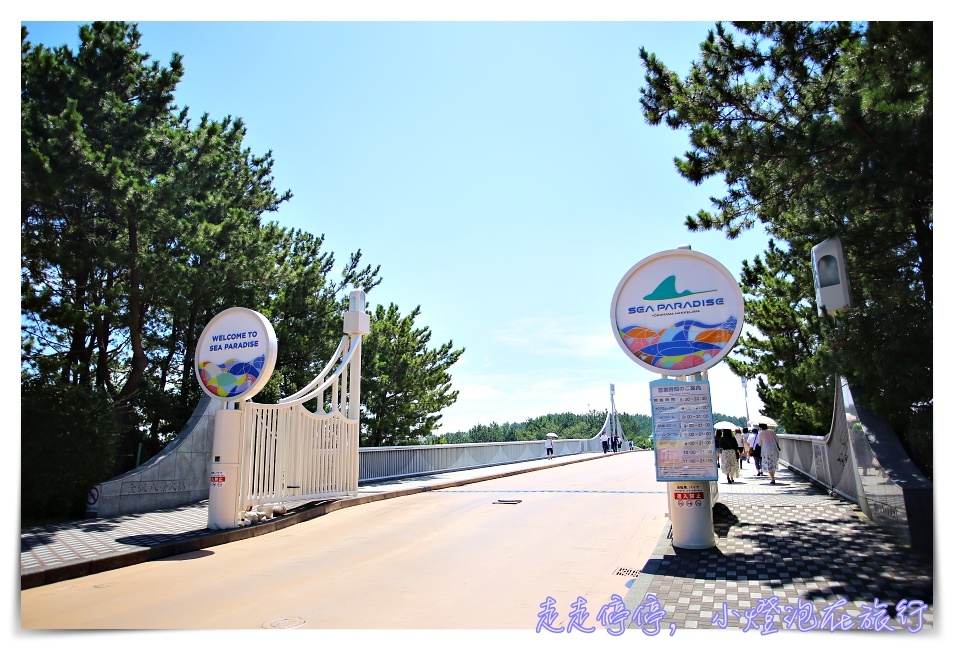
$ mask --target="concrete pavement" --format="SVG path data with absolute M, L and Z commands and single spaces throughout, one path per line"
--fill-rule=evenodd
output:
M 360 486 L 356 497 L 320 502 L 303 502 L 292 506 L 287 514 L 258 524 L 226 531 L 208 530 L 208 501 L 145 513 L 106 518 L 88 519 L 36 527 L 21 530 L 20 588 L 25 589 L 58 582 L 270 533 L 345 508 L 381 500 L 415 494 L 434 489 L 455 487 L 494 478 L 514 475 L 604 457 L 600 452 L 544 459 L 378 482 Z

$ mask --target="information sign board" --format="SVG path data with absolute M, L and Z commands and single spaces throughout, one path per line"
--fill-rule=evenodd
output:
M 666 379 L 660 379 L 650 382 L 654 446 L 657 481 L 687 481 L 718 480 L 718 473 L 712 415 L 710 386 L 707 380 L 688 382 Z

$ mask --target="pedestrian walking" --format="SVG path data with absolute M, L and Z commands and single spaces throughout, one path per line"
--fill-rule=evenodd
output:
M 761 462 L 763 471 L 768 473 L 770 480 L 770 484 L 775 484 L 775 474 L 777 470 L 780 451 L 780 447 L 776 432 L 768 427 L 766 423 L 760 423 L 759 427 L 758 442 L 761 446 Z
M 545 441 L 546 454 L 548 459 L 552 459 L 554 451 L 554 440 L 552 437 L 548 436 Z
M 750 454 L 754 461 L 757 472 L 756 476 L 763 476 L 761 461 L 761 449 L 758 443 L 758 428 L 753 426 L 749 435 Z
M 604 454 L 608 452 L 609 446 L 608 438 L 606 432 L 601 432 L 600 437 L 602 448 Z
M 746 463 L 750 462 L 749 453 L 750 455 L 750 449 L 747 438 L 741 427 L 737 427 L 734 432 L 734 434 L 741 450 L 741 459 L 744 459 Z
M 720 450 L 721 469 L 727 478 L 727 482 L 731 484 L 741 475 L 739 463 L 741 453 L 736 439 L 731 430 L 724 429 L 719 431 L 718 446 Z

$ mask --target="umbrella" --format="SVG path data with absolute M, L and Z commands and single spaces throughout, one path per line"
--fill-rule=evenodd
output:
M 551 438 L 558 438 L 558 434 L 551 432 L 546 434 L 546 437 Z
M 727 429 L 731 431 L 737 428 L 740 428 L 739 425 L 726 421 L 720 421 L 713 425 L 714 429 L 719 430 Z
M 749 426 L 758 425 L 763 423 L 770 427 L 777 427 L 778 425 L 776 421 L 770 417 L 766 416 L 760 414 L 752 418 L 749 422 Z

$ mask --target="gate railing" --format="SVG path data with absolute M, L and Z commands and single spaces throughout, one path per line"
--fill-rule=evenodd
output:
M 933 551 L 934 519 L 933 512 L 933 484 L 915 466 L 898 441 L 897 436 L 887 423 L 855 403 L 849 385 L 843 377 L 838 377 L 831 429 L 826 436 L 779 435 L 782 462 L 834 493 L 859 505 L 865 515 L 902 543 L 931 555 Z
M 261 504 L 352 496 L 358 493 L 359 410 L 361 333 L 344 336 L 328 364 L 316 378 L 300 391 L 273 404 L 242 403 L 240 407 L 244 412 L 240 504 L 246 509 Z M 316 404 L 314 413 L 304 406 L 311 400 Z

